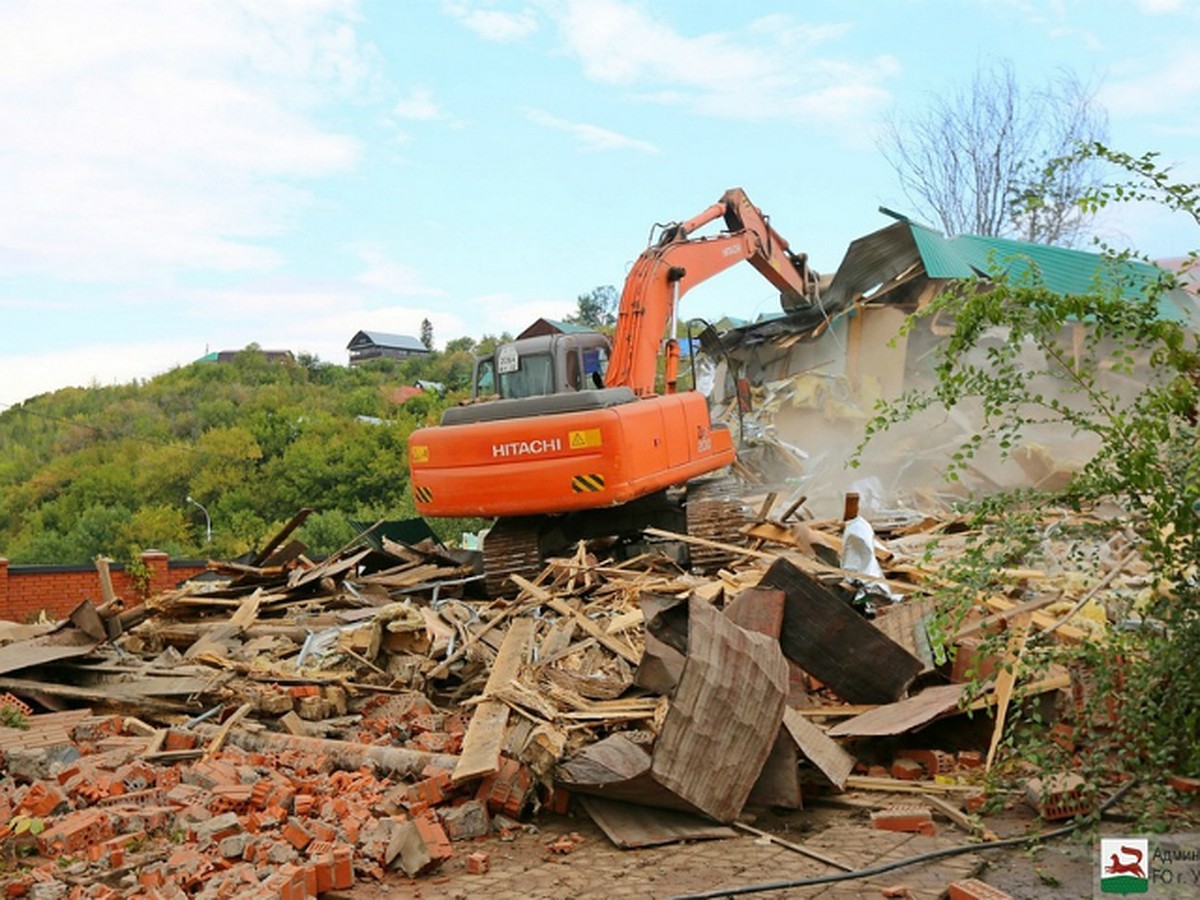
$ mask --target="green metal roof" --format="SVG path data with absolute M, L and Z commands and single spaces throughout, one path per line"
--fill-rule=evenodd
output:
M 1001 238 L 970 235 L 946 238 L 932 229 L 910 222 L 909 227 L 928 277 L 939 279 L 958 279 L 1004 273 L 1015 283 L 1029 281 L 1063 295 L 1081 295 L 1120 287 L 1122 295 L 1131 299 L 1141 296 L 1147 286 L 1165 274 L 1164 270 L 1144 262 L 1133 260 L 1113 262 L 1097 253 Z M 1179 289 L 1162 294 L 1159 299 L 1159 314 L 1167 320 L 1189 322 L 1197 317 L 1196 301 Z

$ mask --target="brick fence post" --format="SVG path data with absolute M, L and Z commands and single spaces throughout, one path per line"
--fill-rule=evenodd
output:
M 150 573 L 150 578 L 147 587 L 147 596 L 154 596 L 168 589 L 170 585 L 169 564 L 169 555 L 165 552 L 154 549 L 146 549 L 140 555 L 141 562 L 146 566 Z
M 12 619 L 11 611 L 9 603 L 8 584 L 8 573 L 9 559 L 0 556 L 0 619 L 8 620 Z

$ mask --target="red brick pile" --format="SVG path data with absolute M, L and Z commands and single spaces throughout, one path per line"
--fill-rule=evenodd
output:
M 85 718 L 70 731 L 70 740 L 34 751 L 8 751 L 18 763 L 0 782 L 0 836 L 9 851 L 28 866 L 7 884 L 7 897 L 26 896 L 37 883 L 60 884 L 70 898 L 210 896 L 291 900 L 352 887 L 358 879 L 381 879 L 393 869 L 415 877 L 434 871 L 455 853 L 454 843 L 485 836 L 519 815 L 536 802 L 536 786 L 529 770 L 507 759 L 494 777 L 455 785 L 448 770 L 428 766 L 415 781 L 394 780 L 368 768 L 337 772 L 324 754 L 295 750 L 259 754 L 232 747 L 190 761 L 171 763 L 145 760 L 149 737 L 125 733 L 121 716 Z M 374 705 L 363 721 L 364 737 L 386 743 L 402 733 L 421 746 L 447 748 L 461 741 L 461 718 L 409 703 L 402 717 L 389 720 L 385 714 L 400 705 L 394 701 Z M 201 752 L 199 735 L 177 727 L 168 735 L 170 749 Z M 471 872 L 487 872 L 487 854 L 464 850 Z M 36 735 L 39 716 L 30 718 Z

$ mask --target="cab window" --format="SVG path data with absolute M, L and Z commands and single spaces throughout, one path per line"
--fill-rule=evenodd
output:
M 475 381 L 475 397 L 484 397 L 496 394 L 496 380 L 494 359 L 489 358 L 478 359 Z
M 505 399 L 539 396 L 554 393 L 554 373 L 552 357 L 548 354 L 522 354 L 516 371 L 501 373 L 500 378 L 500 395 Z

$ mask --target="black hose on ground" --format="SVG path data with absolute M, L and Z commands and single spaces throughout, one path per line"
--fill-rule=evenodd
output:
M 805 878 L 758 884 L 691 894 L 677 895 L 671 900 L 710 900 L 769 891 L 820 885 L 870 877 L 909 866 L 971 852 L 1017 846 L 1045 841 L 1067 834 L 1079 828 L 1084 823 L 1077 821 L 1038 835 L 1026 835 L 942 849 L 863 869 Z M 1100 814 L 1115 804 L 1136 782 L 1131 781 L 1123 785 L 1099 807 Z

